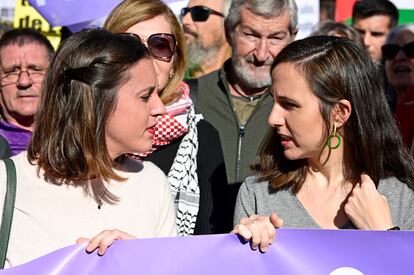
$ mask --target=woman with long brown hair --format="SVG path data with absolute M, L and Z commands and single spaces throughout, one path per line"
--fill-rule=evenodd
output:
M 402 141 L 385 99 L 378 70 L 366 51 L 349 39 L 324 36 L 316 36 L 293 42 L 281 51 L 272 66 L 272 92 L 275 102 L 268 121 L 271 128 L 261 148 L 255 169 L 257 176 L 246 179 L 239 192 L 234 218 L 235 232 L 250 240 L 253 248 L 259 247 L 264 251 L 275 238 L 275 227 L 300 228 L 391 230 L 399 229 L 414 230 L 414 164 L 413 159 Z

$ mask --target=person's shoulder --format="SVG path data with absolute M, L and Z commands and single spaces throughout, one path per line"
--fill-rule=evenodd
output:
M 381 193 L 386 194 L 390 194 L 403 193 L 406 195 L 412 194 L 410 195 L 414 196 L 414 191 L 412 187 L 411 187 L 406 183 L 401 181 L 397 178 L 392 176 L 393 177 L 388 177 L 381 179 L 378 185 L 378 189 Z
M 268 189 L 269 185 L 268 181 L 266 181 L 258 180 L 260 179 L 256 176 L 250 176 L 246 178 L 243 184 L 243 185 L 247 191 L 252 192 L 268 192 Z
M 120 175 L 129 178 L 138 178 L 142 182 L 146 182 L 157 183 L 166 181 L 166 176 L 160 168 L 150 161 L 139 160 L 129 157 L 125 157 L 120 167 L 116 169 L 122 174 Z
M 31 163 L 29 160 L 27 151 L 23 151 L 13 156 L 9 159 L 12 159 L 16 166 L 16 167 L 25 166 L 35 167 L 36 165 L 35 163 Z
M 161 169 L 152 162 L 150 161 L 142 161 L 143 167 L 144 165 L 144 170 L 145 170 L 152 174 L 157 175 L 164 175 L 164 174 Z
M 23 151 L 17 154 L 9 158 L 12 160 L 15 167 L 16 175 L 18 183 L 19 181 L 19 186 L 22 186 L 28 184 L 33 181 L 39 177 L 38 172 L 39 167 L 37 166 L 36 161 L 29 161 L 27 151 Z M 0 174 L 5 174 L 6 168 L 5 169 L 5 164 L 2 160 L 1 162 L 3 162 L 1 166 L 0 167 Z M 31 179 L 28 182 L 27 179 Z
M 220 68 L 214 71 L 209 72 L 209 73 L 202 76 L 198 78 L 200 82 L 201 81 L 209 81 L 213 79 L 217 79 L 223 69 L 223 67 Z
M 220 77 L 224 72 L 224 67 L 222 67 L 217 70 L 213 71 L 209 73 L 194 79 L 190 79 L 186 81 L 192 89 L 190 90 L 197 89 L 195 90 L 202 89 L 202 90 L 207 87 L 211 87 L 211 85 L 218 85 L 220 78 Z

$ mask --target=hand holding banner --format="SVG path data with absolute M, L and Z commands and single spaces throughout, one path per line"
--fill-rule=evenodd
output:
M 408 274 L 412 272 L 412 256 L 414 252 L 414 232 L 406 231 L 391 232 L 387 231 L 331 230 L 299 229 L 278 229 L 276 241 L 265 254 L 250 249 L 248 244 L 242 245 L 236 235 L 232 234 L 150 239 L 142 239 L 123 241 L 118 241 L 110 247 L 106 255 L 100 258 L 96 253 L 86 254 L 84 246 L 74 245 L 54 252 L 23 265 L 1 271 L 0 274 L 8 275 L 29 274 L 58 274 L 62 275 L 77 274 L 196 274 L 204 275 L 217 274 L 285 274 L 330 274 L 334 275 L 347 274 Z

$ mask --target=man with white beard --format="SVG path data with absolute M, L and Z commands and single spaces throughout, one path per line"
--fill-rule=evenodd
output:
M 197 112 L 202 114 L 219 132 L 222 144 L 229 186 L 232 191 L 233 204 L 242 181 L 251 174 L 250 167 L 254 162 L 256 154 L 268 128 L 267 119 L 274 102 L 269 90 L 271 83 L 270 67 L 278 53 L 288 44 L 293 41 L 297 32 L 297 8 L 294 0 L 233 0 L 225 24 L 226 36 L 232 49 L 232 56 L 220 69 L 198 79 L 189 81 L 192 87 L 193 98 Z
M 191 78 L 197 78 L 216 70 L 218 70 L 231 55 L 231 50 L 225 36 L 224 25 L 224 20 L 228 13 L 228 11 L 232 0 L 190 0 L 187 6 L 181 10 L 181 21 L 183 26 L 188 53 L 188 57 L 189 63 L 186 77 Z

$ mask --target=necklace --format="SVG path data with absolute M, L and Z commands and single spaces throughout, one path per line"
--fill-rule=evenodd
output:
M 232 85 L 231 85 L 233 89 L 232 90 L 236 92 L 239 96 L 246 100 L 251 102 L 260 98 L 262 94 L 261 94 L 254 96 L 249 96 L 242 94 L 237 88 Z

